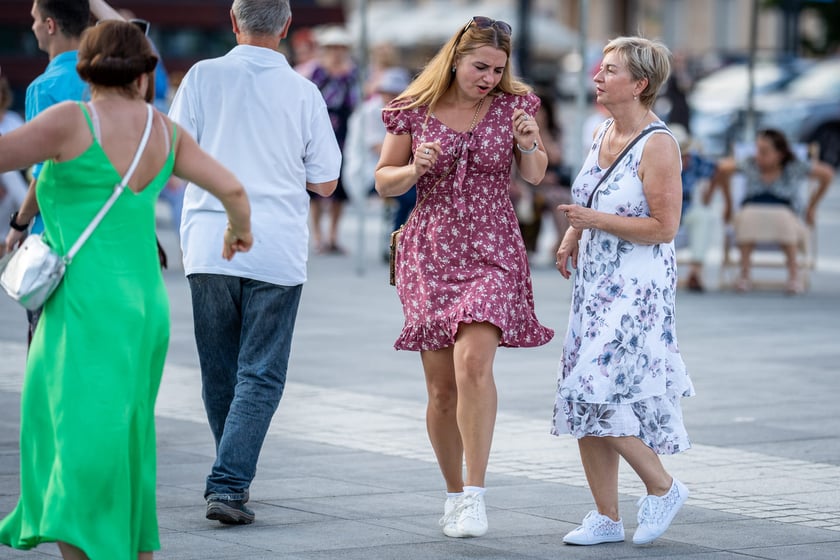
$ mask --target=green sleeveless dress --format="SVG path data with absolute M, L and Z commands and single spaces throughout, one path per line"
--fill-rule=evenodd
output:
M 174 149 L 170 150 L 165 166 L 139 195 L 126 188 L 69 266 L 61 284 L 46 303 L 28 355 L 22 392 L 20 448 L 20 497 L 16 508 L 0 522 L 0 543 L 27 550 L 43 542 L 64 541 L 81 549 L 92 560 L 136 560 L 138 551 L 158 550 L 159 542 L 155 500 L 156 464 L 154 409 L 169 340 L 169 304 L 159 264 L 155 233 L 155 204 L 174 166 Z M 38 180 L 36 194 L 45 225 L 45 241 L 65 255 L 122 179 L 95 138 L 91 146 L 77 158 L 64 162 L 47 161 Z M 94 130 L 86 107 L 80 104 L 90 127 Z

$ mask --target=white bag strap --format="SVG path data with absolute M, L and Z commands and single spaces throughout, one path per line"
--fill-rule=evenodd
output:
M 146 126 L 133 160 L 129 168 L 120 182 L 114 187 L 114 191 L 104 205 L 83 232 L 64 258 L 65 263 L 68 265 L 75 255 L 90 236 L 127 186 L 129 181 L 136 169 L 147 144 L 151 133 L 153 117 L 153 110 L 151 105 L 147 104 L 147 117 Z

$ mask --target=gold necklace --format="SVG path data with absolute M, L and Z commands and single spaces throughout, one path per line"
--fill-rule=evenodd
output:
M 646 111 L 636 125 L 632 133 L 618 151 L 611 151 L 609 145 L 614 141 L 615 118 L 611 124 L 609 133 L 610 135 L 605 147 L 608 154 L 614 156 L 622 152 L 629 143 L 636 135 L 640 126 L 647 116 L 650 111 Z
M 470 127 L 467 131 L 472 131 L 475 126 L 477 122 L 478 115 L 480 111 L 483 104 L 483 100 L 486 98 L 482 97 L 479 102 L 477 107 L 476 107 Z

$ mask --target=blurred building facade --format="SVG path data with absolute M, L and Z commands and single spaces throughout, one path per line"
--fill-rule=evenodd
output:
M 168 71 L 176 77 L 199 60 L 222 55 L 235 45 L 229 15 L 232 0 L 108 0 L 114 8 L 130 10 L 136 17 L 152 22 L 150 35 L 161 53 Z M 0 70 L 9 80 L 15 96 L 14 109 L 22 113 L 25 88 L 48 65 L 47 55 L 39 50 L 31 30 L 32 20 L 30 14 L 33 0 L 0 0 Z M 345 3 L 341 0 L 292 0 L 293 14 L 293 27 L 309 27 L 331 23 L 342 24 L 345 20 Z
M 312 27 L 328 24 L 346 24 L 357 39 L 356 54 L 364 47 L 380 42 L 398 43 L 406 67 L 419 69 L 441 44 L 473 15 L 484 15 L 512 23 L 517 48 L 527 55 L 526 78 L 538 83 L 556 83 L 560 74 L 590 68 L 607 40 L 618 35 L 639 34 L 664 40 L 672 50 L 694 57 L 708 57 L 707 65 L 712 66 L 745 54 L 749 45 L 749 24 L 755 0 L 346 0 L 292 0 L 293 28 Z M 139 17 L 152 22 L 152 38 L 162 54 L 167 66 L 176 76 L 200 59 L 224 54 L 234 43 L 228 16 L 231 0 L 112 0 L 110 4 L 119 9 L 129 9 Z M 0 0 L 0 67 L 11 83 L 17 98 L 15 108 L 21 109 L 24 88 L 47 64 L 46 54 L 40 52 L 31 31 L 31 0 Z M 781 9 L 761 9 L 758 19 L 758 51 L 772 57 L 781 47 L 784 24 Z M 584 55 L 579 52 L 581 9 L 587 10 Z M 801 24 L 803 29 L 818 33 L 820 24 L 804 12 Z

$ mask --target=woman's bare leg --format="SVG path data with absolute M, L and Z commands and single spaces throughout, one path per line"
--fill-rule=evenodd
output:
M 648 495 L 663 496 L 670 490 L 673 480 L 664 467 L 658 455 L 646 444 L 641 440 L 635 437 L 619 437 L 613 438 L 615 450 L 623 457 L 644 483 Z
M 64 542 L 58 541 L 58 546 L 63 559 L 66 560 L 88 560 L 88 556 L 80 549 L 74 546 Z
M 310 210 L 311 230 L 315 251 L 319 252 L 323 250 L 323 239 L 321 229 L 321 225 L 322 201 L 314 196 L 310 199 Z
M 785 256 L 788 275 L 788 285 L 793 286 L 799 279 L 798 254 L 797 246 L 794 244 L 782 245 Z
M 463 492 L 463 458 L 464 452 L 456 416 L 458 400 L 453 359 L 453 347 L 440 350 L 420 352 L 425 374 L 428 397 L 426 419 L 427 431 L 449 493 Z
M 739 244 L 741 272 L 741 279 L 745 280 L 749 280 L 751 273 L 751 256 L 754 246 L 753 244 Z
M 458 396 L 457 401 L 457 419 L 466 461 L 466 485 L 471 486 L 484 487 L 497 410 L 497 394 L 493 374 L 493 363 L 500 338 L 500 333 L 498 328 L 488 323 L 462 323 L 459 328 L 453 352 L 455 375 Z
M 620 520 L 618 500 L 618 483 L 619 455 L 612 443 L 613 437 L 586 436 L 578 440 L 580 455 L 587 481 L 594 499 L 598 512 L 616 521 Z

